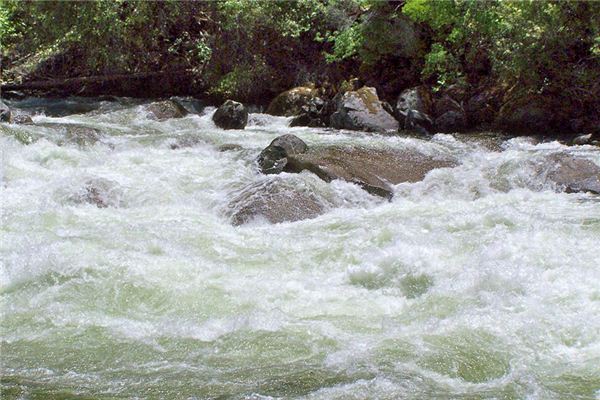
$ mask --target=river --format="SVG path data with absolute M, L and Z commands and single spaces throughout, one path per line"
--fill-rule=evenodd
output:
M 245 130 L 224 131 L 213 126 L 210 107 L 180 119 L 150 120 L 143 104 L 123 98 L 119 101 L 26 99 L 16 104 L 35 113 L 33 125 L 2 125 L 0 185 L 2 219 L 0 247 L 2 399 L 91 398 L 210 399 L 600 399 L 600 202 L 597 195 L 558 192 L 530 172 L 531 161 L 555 152 L 570 152 L 600 164 L 600 148 L 591 146 L 566 147 L 556 142 L 535 143 L 527 138 L 472 140 L 439 134 L 430 139 L 311 128 L 288 128 L 289 119 L 253 113 Z M 259 174 L 253 160 L 274 137 L 291 132 L 310 144 L 355 144 L 456 156 L 461 165 L 431 171 L 422 182 L 395 185 L 392 202 L 371 195 L 354 184 L 338 181 L 327 184 L 308 172 L 267 176 Z M 275 180 L 311 191 L 327 210 L 318 218 L 274 224 L 258 218 L 238 227 L 231 224 L 229 202 L 245 186 Z M 105 136 L 92 145 L 64 143 L 66 123 L 97 128 Z M 103 208 L 85 201 L 82 191 L 90 181 L 101 182 L 94 195 L 102 198 Z M 219 145 L 240 144 L 241 150 L 218 151 Z

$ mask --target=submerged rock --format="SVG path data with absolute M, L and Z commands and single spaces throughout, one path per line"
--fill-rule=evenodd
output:
M 588 192 L 596 194 L 600 194 L 600 167 L 593 162 L 587 159 L 574 156 L 564 153 L 557 153 L 548 158 L 549 163 L 545 163 L 545 168 L 542 172 L 548 180 L 555 184 L 558 190 L 564 191 L 569 193 L 584 192 Z
M 241 103 L 232 100 L 228 100 L 218 108 L 213 115 L 212 119 L 217 126 L 223 129 L 244 129 L 248 121 L 248 112 L 245 106 Z
M 118 207 L 120 203 L 121 194 L 117 184 L 115 182 L 101 178 L 94 178 L 85 182 L 78 192 L 70 196 L 70 201 L 77 204 L 92 204 L 99 208 Z
M 31 116 L 30 116 L 26 114 L 15 114 L 12 119 L 12 123 L 19 124 L 33 124 L 33 120 L 32 120 Z
M 389 113 L 385 109 L 378 96 L 375 88 L 365 86 L 356 91 L 349 91 L 337 98 L 336 111 L 330 116 L 330 126 L 338 129 L 361 130 L 375 132 L 383 132 L 391 130 L 397 130 L 399 126 L 398 121 Z
M 221 145 L 217 148 L 219 152 L 239 151 L 243 150 L 243 148 L 241 145 L 237 144 L 228 143 L 226 144 Z
M 103 136 L 100 130 L 91 127 L 75 125 L 66 125 L 66 134 L 65 138 L 67 143 L 71 143 L 76 144 L 80 146 L 88 146 L 93 145 L 99 141 L 100 141 Z
M 325 102 L 319 96 L 318 90 L 310 87 L 296 87 L 280 94 L 272 100 L 265 113 L 278 116 L 296 116 L 304 113 L 311 114 L 318 114 L 321 110 Z
M 228 211 L 232 224 L 236 226 L 244 224 L 256 219 L 264 218 L 271 223 L 291 222 L 306 219 L 314 218 L 322 214 L 325 210 L 324 206 L 315 195 L 306 190 L 291 187 L 281 180 L 254 183 L 241 190 L 228 205 Z
M 186 109 L 180 104 L 172 100 L 166 100 L 164 101 L 156 102 L 152 103 L 147 106 L 147 110 L 150 114 L 150 118 L 160 121 L 173 118 L 180 118 L 186 116 L 188 113 Z
M 391 186 L 403 182 L 416 182 L 422 180 L 428 172 L 434 169 L 455 166 L 457 161 L 446 158 L 435 158 L 413 150 L 400 151 L 396 150 L 366 148 L 362 147 L 321 146 L 313 148 L 302 154 L 288 155 L 286 164 L 282 170 L 289 172 L 300 172 L 306 170 L 314 173 L 322 179 L 328 182 L 338 179 L 357 184 L 370 193 L 382 197 L 389 198 L 393 197 L 393 190 Z

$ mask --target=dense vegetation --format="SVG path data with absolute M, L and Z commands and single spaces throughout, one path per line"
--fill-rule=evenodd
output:
M 558 101 L 576 101 L 580 109 L 591 111 L 597 108 L 600 89 L 600 3 L 591 1 L 407 0 L 398 2 L 365 0 L 301 0 L 281 2 L 260 0 L 226 0 L 215 2 L 164 1 L 160 2 L 109 0 L 82 2 L 51 1 L 41 2 L 3 0 L 0 4 L 0 33 L 5 81 L 156 71 L 192 71 L 198 86 L 188 86 L 220 98 L 231 97 L 247 101 L 264 102 L 278 92 L 298 84 L 313 83 L 333 92 L 353 77 L 375 87 L 388 100 L 404 88 L 421 83 L 430 84 L 436 91 L 454 84 L 492 88 L 507 93 L 551 94 Z

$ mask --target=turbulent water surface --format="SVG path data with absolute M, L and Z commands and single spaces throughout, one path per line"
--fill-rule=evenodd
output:
M 531 171 L 548 154 L 567 151 L 600 163 L 600 151 L 590 146 L 565 147 L 556 142 L 535 144 L 525 139 L 510 139 L 497 146 L 440 134 L 427 141 L 408 137 L 287 127 L 288 119 L 252 113 L 247 129 L 226 131 L 215 128 L 210 117 L 214 109 L 163 122 L 150 119 L 142 104 L 131 101 L 108 102 L 79 100 L 55 102 L 27 99 L 18 105 L 35 113 L 33 125 L 2 125 L 0 281 L 2 294 L 1 349 L 3 399 L 73 398 L 398 399 L 600 399 L 600 203 L 594 195 L 558 193 Z M 357 144 L 376 148 L 417 149 L 423 153 L 458 157 L 460 166 L 431 171 L 422 182 L 396 185 L 392 202 L 373 196 L 353 184 L 337 181 L 326 183 L 309 173 L 260 176 L 253 161 L 262 148 L 282 133 L 293 133 L 310 144 Z M 242 226 L 232 226 L 230 201 L 248 185 L 274 181 L 314 193 L 327 212 L 311 220 L 271 224 L 260 217 Z M 95 144 L 65 141 L 67 123 L 95 127 L 104 135 Z M 222 152 L 217 147 L 230 142 L 243 146 L 241 150 Z

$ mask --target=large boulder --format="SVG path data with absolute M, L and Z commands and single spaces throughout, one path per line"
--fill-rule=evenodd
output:
M 558 153 L 549 157 L 540 173 L 555 185 L 558 190 L 570 193 L 577 192 L 587 192 L 600 194 L 600 166 L 587 159 L 575 156 L 565 153 Z
M 433 97 L 430 90 L 424 86 L 419 86 L 403 90 L 398 97 L 396 104 L 396 109 L 400 119 L 405 118 L 408 114 L 410 110 L 418 111 L 420 114 L 431 115 L 433 110 Z
M 498 97 L 491 92 L 487 91 L 481 91 L 483 92 L 477 93 L 468 99 L 465 105 L 465 111 L 468 119 L 468 123 L 473 126 L 479 126 L 491 124 L 494 120 L 498 109 Z
M 218 108 L 213 115 L 212 119 L 217 126 L 223 129 L 244 129 L 248 121 L 248 112 L 245 106 L 241 103 L 232 100 L 228 100 Z
M 277 174 L 283 171 L 287 163 L 287 157 L 305 153 L 308 149 L 307 144 L 294 135 L 288 134 L 277 137 L 258 155 L 257 162 L 262 173 L 269 174 Z
M 10 109 L 5 103 L 0 100 L 0 122 L 11 122 L 12 120 L 12 114 Z
M 563 118 L 559 115 L 560 106 L 555 99 L 538 95 L 516 95 L 506 100 L 500 109 L 494 122 L 497 127 L 513 134 L 539 134 L 544 135 L 557 128 L 557 122 Z
M 325 102 L 320 97 L 317 89 L 309 87 L 296 87 L 280 94 L 272 100 L 265 113 L 278 116 L 295 116 L 306 113 L 309 114 L 319 114 Z
M 402 126 L 406 130 L 416 131 L 423 134 L 431 133 L 433 128 L 433 123 L 430 116 L 433 111 L 433 98 L 429 89 L 424 86 L 415 87 L 407 89 L 401 92 L 396 103 L 396 115 Z
M 435 128 L 437 132 L 450 133 L 463 131 L 467 125 L 466 117 L 464 112 L 456 111 L 448 111 L 436 118 L 434 122 Z
M 185 116 L 189 113 L 182 105 L 175 101 L 171 100 L 166 100 L 149 104 L 146 109 L 149 113 L 149 117 L 156 120 L 160 121 L 173 118 L 180 118 Z
M 335 128 L 342 129 L 371 131 L 372 132 L 383 132 L 391 130 L 397 130 L 399 126 L 398 121 L 388 112 L 384 108 L 381 101 L 379 99 L 375 88 L 365 86 L 356 91 L 349 91 L 338 97 L 336 111 L 330 116 L 330 125 Z
M 257 219 L 264 219 L 271 223 L 291 222 L 306 219 L 315 218 L 324 212 L 325 208 L 321 201 L 309 191 L 293 187 L 282 180 L 276 179 L 251 184 L 237 193 L 228 206 L 228 214 L 233 225 L 241 225 Z
M 412 150 L 377 149 L 353 146 L 349 147 L 335 146 L 317 146 L 303 153 L 294 155 L 288 155 L 283 171 L 298 173 L 305 170 L 312 172 L 322 179 L 328 182 L 338 179 L 357 184 L 370 193 L 379 196 L 391 198 L 393 194 L 392 185 L 404 182 L 416 182 L 422 180 L 429 171 L 437 168 L 450 167 L 456 165 L 456 160 L 443 157 L 434 157 Z

